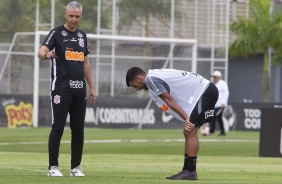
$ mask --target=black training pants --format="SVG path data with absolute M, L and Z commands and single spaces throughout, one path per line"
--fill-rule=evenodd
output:
M 72 169 L 80 165 L 82 157 L 84 138 L 84 123 L 86 108 L 86 101 L 87 97 L 86 95 L 86 91 L 52 91 L 51 94 L 52 119 L 52 128 L 49 137 L 48 147 L 49 153 L 49 168 L 52 166 L 58 166 L 59 149 L 60 145 L 61 138 L 63 134 L 64 129 L 68 113 L 69 113 L 70 117 L 71 141 L 71 169 Z
M 222 117 L 224 108 L 216 107 L 214 111 L 215 119 L 212 123 L 211 121 L 210 128 L 210 133 L 214 133 L 216 128 L 216 122 L 218 122 L 220 130 L 220 134 L 223 135 L 225 134 L 224 125 L 223 126 L 223 121 Z

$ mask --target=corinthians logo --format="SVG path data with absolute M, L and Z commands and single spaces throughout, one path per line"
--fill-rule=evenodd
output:
M 60 100 L 61 96 L 57 95 L 55 95 L 54 98 L 54 102 L 55 104 L 59 104 L 60 102 Z

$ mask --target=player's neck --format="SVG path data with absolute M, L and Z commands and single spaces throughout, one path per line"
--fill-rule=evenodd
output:
M 65 22 L 64 26 L 66 29 L 72 32 L 75 32 L 76 31 L 76 27 L 72 28 L 70 28 Z

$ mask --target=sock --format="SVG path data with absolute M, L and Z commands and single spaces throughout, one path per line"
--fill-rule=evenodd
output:
M 188 161 L 188 170 L 189 172 L 193 172 L 197 170 L 196 169 L 197 156 L 189 157 L 189 155 L 187 159 Z
M 183 170 L 188 170 L 188 155 L 186 154 L 184 154 L 184 163 L 182 171 Z

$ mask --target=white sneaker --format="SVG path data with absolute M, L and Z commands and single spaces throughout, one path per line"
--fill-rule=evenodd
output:
M 82 172 L 82 168 L 78 166 L 76 167 L 70 171 L 70 176 L 79 177 L 84 177 L 85 176 Z
M 57 166 L 51 166 L 48 172 L 48 176 L 53 176 L 51 177 L 55 176 L 53 177 L 63 176 L 63 174 L 62 174 Z

